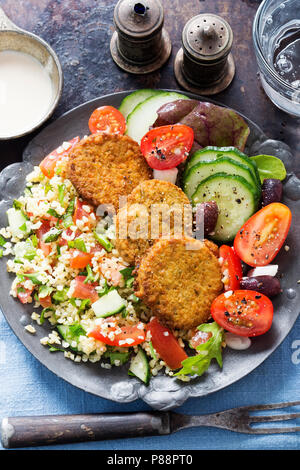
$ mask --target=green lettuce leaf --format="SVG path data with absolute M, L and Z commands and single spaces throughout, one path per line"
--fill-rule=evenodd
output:
M 251 160 L 254 160 L 256 163 L 260 178 L 262 184 L 265 179 L 270 179 L 270 178 L 282 180 L 286 179 L 286 170 L 284 165 L 282 161 L 278 158 L 273 156 L 267 155 L 259 155 L 251 157 Z
M 223 329 L 215 322 L 200 325 L 197 329 L 200 331 L 213 333 L 208 341 L 204 343 L 199 345 L 196 349 L 198 354 L 197 354 L 182 361 L 182 368 L 175 374 L 176 376 L 187 375 L 198 375 L 200 376 L 208 369 L 212 359 L 216 359 L 221 369 L 223 364 L 222 359 L 222 343 L 224 339 L 224 334 Z

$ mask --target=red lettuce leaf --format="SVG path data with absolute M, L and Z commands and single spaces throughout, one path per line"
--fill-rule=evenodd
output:
M 190 127 L 194 130 L 195 138 L 195 144 L 202 148 L 208 146 L 219 146 L 217 147 L 232 146 L 243 151 L 250 131 L 248 126 L 242 117 L 233 110 L 206 102 L 198 102 L 194 100 L 178 100 L 161 107 L 157 112 L 158 117 L 153 127 L 162 125 L 179 123 L 184 124 Z

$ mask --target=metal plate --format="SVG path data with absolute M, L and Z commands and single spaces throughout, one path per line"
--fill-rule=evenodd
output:
M 297 282 L 300 278 L 300 265 L 297 260 L 300 246 L 300 181 L 293 173 L 294 163 L 292 154 L 288 146 L 281 142 L 268 139 L 256 125 L 246 118 L 251 131 L 245 152 L 252 155 L 262 153 L 275 155 L 282 159 L 287 167 L 288 177 L 284 187 L 284 202 L 291 208 L 293 215 L 292 226 L 286 243 L 291 247 L 289 251 L 282 250 L 276 259 L 280 269 L 283 292 L 274 301 L 275 313 L 272 328 L 264 335 L 254 339 L 250 348 L 245 351 L 234 351 L 226 348 L 224 352 L 224 365 L 221 371 L 216 364 L 212 364 L 208 372 L 198 379 L 183 383 L 171 377 L 160 375 L 152 378 L 148 387 L 136 379 L 127 375 L 127 367 L 116 367 L 109 370 L 101 368 L 99 363 L 77 363 L 64 359 L 61 353 L 52 354 L 40 344 L 39 339 L 48 334 L 51 328 L 46 324 L 36 327 L 37 331 L 36 335 L 29 335 L 23 327 L 31 321 L 32 306 L 22 304 L 8 295 L 13 275 L 6 272 L 6 259 L 0 259 L 0 275 L 2 290 L 0 302 L 1 308 L 11 328 L 23 344 L 41 363 L 58 376 L 77 387 L 100 397 L 120 402 L 130 402 L 139 398 L 155 409 L 165 410 L 181 405 L 187 398 L 207 395 L 223 388 L 246 376 L 264 361 L 280 344 L 288 334 L 299 314 L 299 300 L 300 292 Z M 82 136 L 88 133 L 88 119 L 91 113 L 96 107 L 106 105 L 119 106 L 122 100 L 130 91 L 105 96 L 86 103 L 70 111 L 51 124 L 32 140 L 24 152 L 24 163 L 16 163 L 4 169 L 0 176 L 0 226 L 5 226 L 7 221 L 5 212 L 15 198 L 19 196 L 25 185 L 25 175 L 54 148 L 60 145 L 62 141 L 70 139 L 76 135 Z M 193 99 L 202 99 L 195 95 L 188 95 Z M 202 101 L 211 101 L 203 97 Z

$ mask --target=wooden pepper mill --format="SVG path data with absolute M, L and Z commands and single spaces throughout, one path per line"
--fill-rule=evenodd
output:
M 119 0 L 114 11 L 114 22 L 116 29 L 111 39 L 110 48 L 113 59 L 120 68 L 130 73 L 137 74 L 144 74 L 152 72 L 160 68 L 167 60 L 171 53 L 171 42 L 167 31 L 163 28 L 164 16 L 163 8 L 159 0 L 143 0 L 139 2 L 132 0 Z
M 233 34 L 229 25 L 225 20 L 218 16 L 213 14 L 200 14 L 190 19 L 186 24 L 183 30 L 182 37 L 182 47 L 178 52 L 174 64 L 174 72 L 177 80 L 182 87 L 192 92 L 204 95 L 212 95 L 223 91 L 231 82 L 234 76 L 235 70 L 234 60 L 230 52 L 233 40 Z

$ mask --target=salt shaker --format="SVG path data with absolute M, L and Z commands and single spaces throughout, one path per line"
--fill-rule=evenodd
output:
M 212 14 L 200 14 L 190 19 L 186 24 L 183 30 L 182 37 L 182 47 L 178 52 L 174 64 L 174 72 L 177 80 L 182 87 L 192 92 L 204 95 L 212 95 L 223 91 L 231 82 L 234 76 L 235 68 L 233 57 L 230 51 L 232 46 L 233 38 L 233 34 L 230 26 L 222 17 Z

